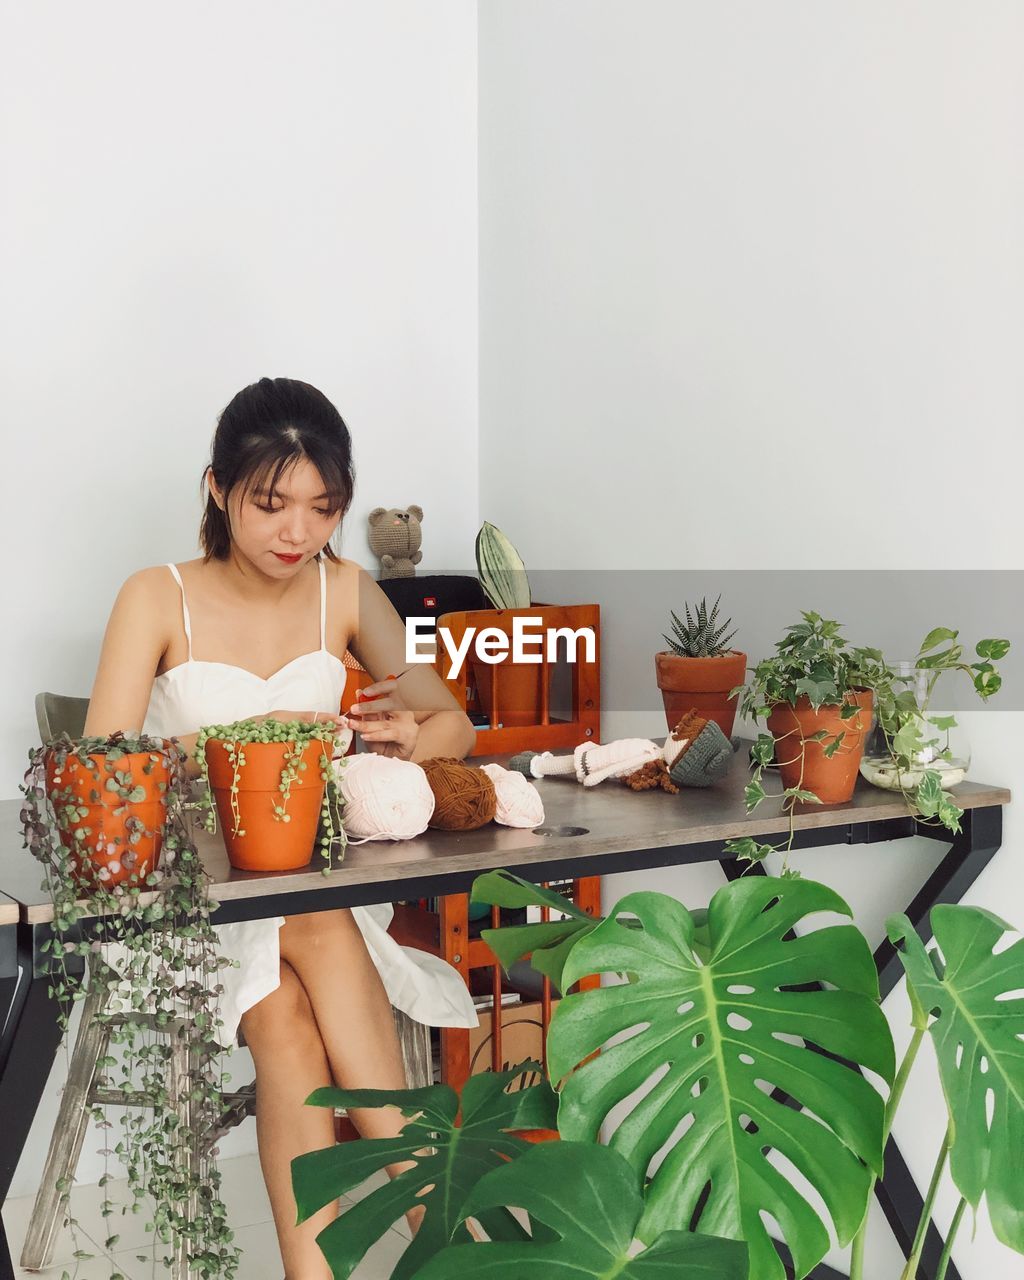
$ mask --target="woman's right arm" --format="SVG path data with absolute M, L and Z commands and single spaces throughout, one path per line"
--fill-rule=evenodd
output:
M 89 736 L 107 736 L 118 731 L 140 732 L 147 711 L 154 679 L 169 639 L 162 630 L 161 619 L 168 616 L 167 588 L 159 569 L 140 570 L 121 586 L 106 628 L 84 732 Z M 195 736 L 181 739 L 184 750 L 194 746 Z

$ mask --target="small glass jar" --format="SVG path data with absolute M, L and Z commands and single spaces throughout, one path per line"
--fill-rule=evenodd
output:
M 917 789 L 928 771 L 937 774 L 943 790 L 954 787 L 967 776 L 971 760 L 970 741 L 954 715 L 938 713 L 934 708 L 936 686 L 941 672 L 915 666 L 913 662 L 900 662 L 893 665 L 895 674 L 894 685 L 897 692 L 910 691 L 914 696 L 916 711 L 909 710 L 906 716 L 916 719 L 920 742 L 912 757 L 897 757 L 890 748 L 890 743 L 876 717 L 866 743 L 859 772 L 868 782 L 883 789 L 911 792 Z

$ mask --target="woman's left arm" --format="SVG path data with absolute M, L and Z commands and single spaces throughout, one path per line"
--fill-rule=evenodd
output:
M 369 696 L 349 710 L 350 722 L 370 750 L 418 762 L 439 755 L 464 759 L 472 749 L 476 739 L 474 727 L 430 663 L 409 663 L 406 658 L 406 630 L 403 621 L 377 583 L 363 568 L 343 566 L 340 575 L 346 583 L 351 607 L 357 620 L 348 648 L 376 681 L 365 692 Z M 398 680 L 385 679 L 389 675 L 398 675 Z

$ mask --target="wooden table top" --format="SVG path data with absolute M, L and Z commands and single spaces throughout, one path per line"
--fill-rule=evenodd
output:
M 380 902 L 404 898 L 401 883 L 452 872 L 482 872 L 512 865 L 529 877 L 530 864 L 597 856 L 592 874 L 614 874 L 617 853 L 719 842 L 742 836 L 771 837 L 787 832 L 790 821 L 778 800 L 766 800 L 749 816 L 744 807 L 744 787 L 750 775 L 738 753 L 726 778 L 707 788 L 685 788 L 673 796 L 661 791 L 634 792 L 614 780 L 589 788 L 561 778 L 543 778 L 535 784 L 544 803 L 544 827 L 529 829 L 499 826 L 493 822 L 469 832 L 429 831 L 413 840 L 378 841 L 348 846 L 343 863 L 335 862 L 327 878 L 319 855 L 306 866 L 291 872 L 245 872 L 231 868 L 220 835 L 197 831 L 197 847 L 211 880 L 210 894 L 218 902 L 291 893 L 313 893 L 338 882 L 381 888 Z M 16 901 L 28 923 L 49 923 L 53 913 L 42 879 L 42 868 L 23 845 L 18 800 L 0 801 L 0 892 Z M 909 811 L 902 796 L 872 786 L 860 779 L 849 805 L 801 805 L 793 820 L 796 831 L 905 817 Z M 971 809 L 1010 803 L 1009 789 L 963 781 L 951 791 L 961 808 Z M 157 894 L 141 895 L 143 905 Z M 577 833 L 559 833 L 559 828 L 569 828 Z M 504 764 L 508 756 L 491 756 Z
M 378 897 L 362 894 L 361 901 L 392 901 L 421 894 L 424 879 L 437 879 L 435 892 L 445 893 L 445 878 L 510 866 L 528 878 L 531 864 L 546 864 L 549 879 L 553 861 L 596 858 L 590 874 L 613 874 L 618 854 L 724 841 L 736 837 L 772 837 L 788 831 L 789 821 L 778 800 L 766 800 L 752 816 L 745 812 L 742 791 L 750 774 L 739 754 L 728 776 L 710 788 L 681 790 L 676 796 L 659 791 L 635 793 L 612 780 L 590 789 L 562 778 L 542 779 L 536 784 L 545 806 L 545 823 L 538 829 L 514 829 L 491 823 L 470 833 L 432 830 L 415 839 L 349 845 L 343 862 L 324 877 L 319 857 L 306 867 L 290 872 L 252 873 L 231 869 L 221 836 L 198 831 L 197 844 L 212 881 L 211 894 L 218 903 L 288 894 L 315 894 L 327 885 L 357 885 L 379 890 Z M 23 919 L 35 924 L 49 922 L 53 916 L 39 866 L 23 846 L 19 820 L 20 800 L 0 802 L 0 891 L 20 905 Z M 803 805 L 793 821 L 797 831 L 903 818 L 909 813 L 902 796 L 874 788 L 859 779 L 853 800 L 847 805 Z M 963 809 L 1005 805 L 1011 799 L 1008 789 L 965 781 L 951 792 Z M 420 882 L 415 895 L 403 893 L 403 882 Z M 558 834 L 559 828 L 583 829 L 576 834 Z M 508 757 L 489 757 L 504 764 Z
M 0 926 L 7 925 L 16 924 L 20 917 L 21 909 L 18 903 L 0 892 Z

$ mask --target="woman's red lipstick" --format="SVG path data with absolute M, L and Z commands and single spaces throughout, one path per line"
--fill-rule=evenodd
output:
M 301 560 L 302 558 L 301 554 L 292 554 L 274 553 L 277 558 L 284 563 L 289 564 L 294 564 Z

